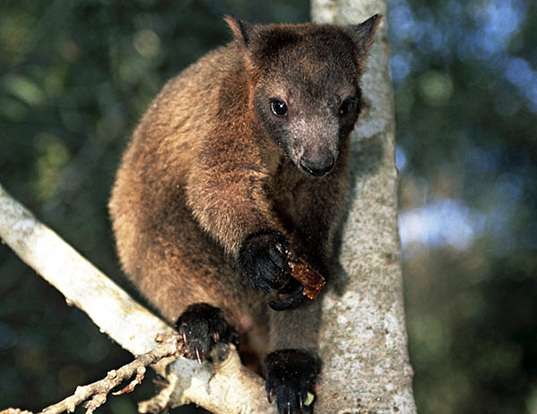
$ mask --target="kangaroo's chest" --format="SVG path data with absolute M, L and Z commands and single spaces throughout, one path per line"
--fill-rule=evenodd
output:
M 288 167 L 281 170 L 272 184 L 272 192 L 275 210 L 283 221 L 292 228 L 299 228 L 303 225 L 311 210 L 317 206 L 312 206 L 310 202 L 311 194 L 309 194 L 312 190 L 306 177 L 295 169 L 295 171 Z

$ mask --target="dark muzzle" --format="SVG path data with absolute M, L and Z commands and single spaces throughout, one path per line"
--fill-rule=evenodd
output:
M 334 157 L 330 153 L 329 155 L 318 159 L 310 159 L 303 157 L 300 161 L 300 166 L 304 171 L 313 176 L 319 177 L 328 174 L 332 169 L 335 163 Z

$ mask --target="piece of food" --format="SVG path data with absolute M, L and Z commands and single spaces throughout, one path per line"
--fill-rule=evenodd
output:
M 325 278 L 318 272 L 314 269 L 303 259 L 294 255 L 290 250 L 286 250 L 287 258 L 291 276 L 301 284 L 304 288 L 304 294 L 309 300 L 314 300 L 326 284 Z

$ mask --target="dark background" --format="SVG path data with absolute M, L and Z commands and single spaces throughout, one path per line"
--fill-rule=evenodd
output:
M 397 163 L 401 173 L 400 200 L 407 315 L 417 403 L 421 413 L 537 413 L 537 114 L 537 3 L 532 0 L 391 0 L 390 5 L 391 62 L 396 95 L 398 142 Z M 0 183 L 108 275 L 120 280 L 106 205 L 118 159 L 129 135 L 146 106 L 166 80 L 207 51 L 230 38 L 220 16 L 233 13 L 254 21 L 304 21 L 309 19 L 308 1 L 255 2 L 244 0 L 208 1 L 67 1 L 0 1 Z M 106 337 L 80 312 L 66 305 L 63 297 L 22 264 L 8 248 L 0 245 L 0 407 L 14 406 L 37 410 L 72 393 L 76 385 L 93 381 L 131 358 Z M 135 401 L 148 396 L 152 385 L 148 382 L 130 397 L 113 398 L 102 412 L 121 414 L 135 412 Z

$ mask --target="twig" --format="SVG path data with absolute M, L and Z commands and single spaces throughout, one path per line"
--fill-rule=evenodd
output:
M 65 412 L 73 412 L 77 406 L 85 402 L 86 413 L 90 414 L 105 403 L 108 395 L 115 388 L 124 382 L 134 377 L 127 385 L 120 390 L 111 394 L 115 395 L 119 395 L 132 392 L 136 386 L 140 384 L 144 377 L 147 367 L 157 362 L 163 358 L 178 354 L 182 349 L 180 339 L 176 336 L 165 342 L 160 344 L 152 351 L 138 357 L 133 361 L 116 370 L 109 371 L 105 378 L 90 384 L 78 387 L 73 395 L 56 404 L 50 406 L 44 409 L 40 414 L 59 414 Z
M 0 414 L 32 414 L 32 412 L 15 408 L 9 408 L 0 411 Z

